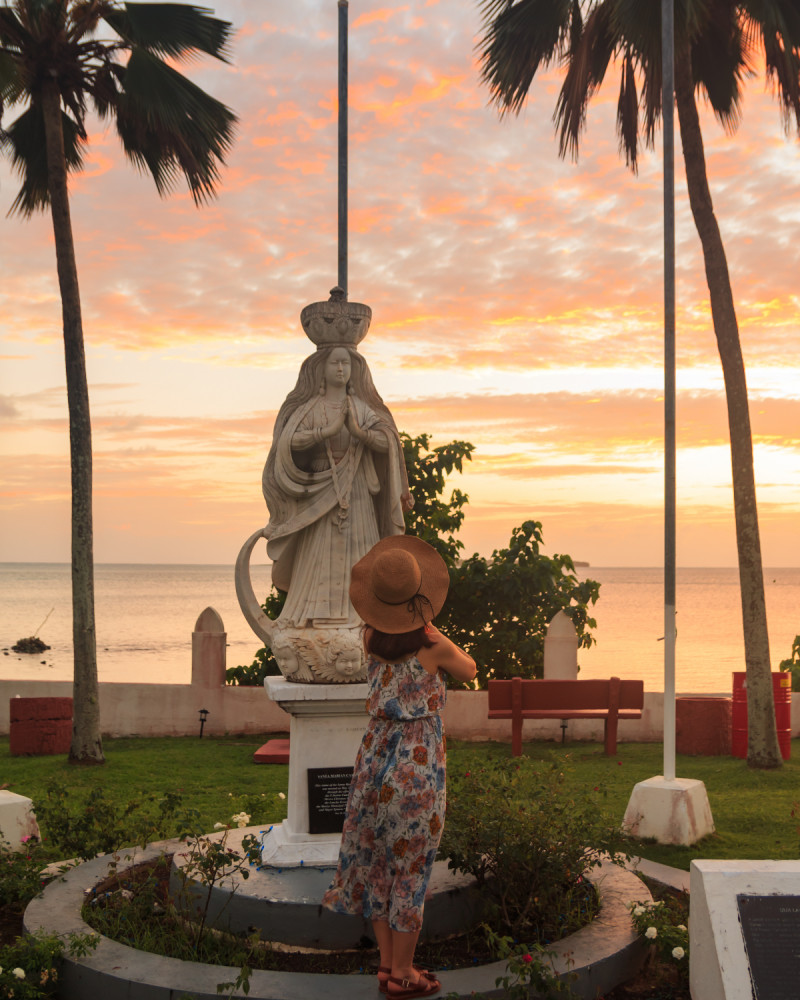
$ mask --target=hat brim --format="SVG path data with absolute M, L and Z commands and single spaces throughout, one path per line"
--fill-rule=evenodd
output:
M 412 631 L 429 623 L 441 610 L 445 602 L 449 585 L 449 574 L 446 563 L 435 549 L 417 536 L 395 535 L 381 539 L 367 554 L 352 567 L 349 593 L 352 605 L 365 623 L 387 634 L 399 634 Z M 387 604 L 376 596 L 372 588 L 372 569 L 376 558 L 382 554 L 395 549 L 405 550 L 414 557 L 420 569 L 421 579 L 418 592 L 424 599 L 398 605 Z

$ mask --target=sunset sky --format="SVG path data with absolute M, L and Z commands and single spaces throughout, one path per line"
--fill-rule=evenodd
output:
M 547 548 L 599 566 L 659 566 L 663 557 L 662 243 L 661 136 L 633 176 L 618 153 L 614 124 L 617 79 L 591 105 L 579 163 L 559 161 L 552 120 L 561 74 L 556 66 L 536 82 L 523 115 L 500 120 L 480 85 L 474 47 L 480 28 L 479 7 L 464 0 L 350 1 L 350 299 L 371 305 L 374 321 L 361 349 L 400 428 L 442 444 L 458 437 L 476 444 L 474 460 L 454 482 L 471 497 L 463 537 L 467 552 L 492 553 L 525 518 L 542 520 Z M 214 10 L 236 26 L 230 66 L 197 60 L 185 72 L 238 113 L 239 131 L 215 201 L 198 210 L 183 189 L 161 201 L 151 180 L 125 162 L 115 133 L 94 121 L 85 170 L 71 186 L 93 418 L 95 466 L 95 557 L 98 562 L 233 562 L 242 542 L 267 519 L 259 482 L 277 409 L 295 381 L 298 364 L 312 349 L 298 322 L 303 305 L 326 298 L 336 281 L 337 0 L 218 0 Z M 782 131 L 777 105 L 760 76 L 748 82 L 740 129 L 731 136 L 703 112 L 709 179 L 730 265 L 748 375 L 765 566 L 800 566 L 800 143 Z M 69 561 L 68 432 L 60 310 L 49 216 L 6 218 L 18 186 L 6 159 L 0 165 L 1 284 L 2 561 Z M 678 288 L 678 565 L 734 566 L 736 558 L 724 396 L 698 239 L 691 221 L 679 155 L 676 164 Z

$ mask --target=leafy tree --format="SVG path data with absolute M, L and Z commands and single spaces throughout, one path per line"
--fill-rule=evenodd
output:
M 800 635 L 796 635 L 792 645 L 790 658 L 780 661 L 778 670 L 791 673 L 791 685 L 792 691 L 800 692 Z
M 714 327 L 725 383 L 731 448 L 734 503 L 748 688 L 748 765 L 769 768 L 782 766 L 775 721 L 746 379 L 728 267 L 708 183 L 696 95 L 701 91 L 726 129 L 733 132 L 741 115 L 741 84 L 761 58 L 787 128 L 792 118 L 800 128 L 800 11 L 795 0 L 681 0 L 675 4 L 675 93 L 690 205 L 702 247 Z M 617 118 L 618 137 L 628 165 L 636 171 L 640 136 L 651 146 L 661 113 L 661 33 L 659 5 L 619 0 L 482 0 L 485 33 L 480 43 L 483 78 L 501 112 L 521 110 L 536 72 L 556 60 L 567 67 L 553 117 L 559 134 L 559 153 L 576 155 L 589 104 L 609 70 L 619 71 L 620 85 Z
M 594 641 L 588 629 L 596 628 L 596 621 L 589 616 L 589 605 L 597 602 L 600 584 L 592 580 L 579 582 L 570 556 L 547 557 L 541 553 L 542 523 L 529 520 L 513 530 L 508 548 L 495 550 L 488 560 L 477 553 L 461 561 L 462 542 L 456 536 L 463 523 L 468 496 L 455 488 L 447 501 L 443 497 L 447 474 L 463 470 L 463 462 L 470 459 L 475 446 L 459 441 L 429 449 L 430 435 L 424 434 L 414 438 L 401 432 L 411 491 L 415 498 L 414 508 L 406 514 L 406 532 L 423 538 L 440 552 L 450 570 L 450 587 L 447 603 L 436 621 L 445 633 L 474 657 L 478 666 L 477 683 L 484 688 L 489 678 L 542 676 L 546 625 L 560 609 L 574 621 L 581 646 L 588 649 Z
M 589 630 L 596 627 L 596 620 L 590 616 L 590 606 L 598 600 L 600 584 L 593 580 L 579 581 L 571 558 L 567 555 L 545 556 L 540 550 L 543 540 L 541 522 L 526 520 L 521 526 L 513 529 L 508 547 L 494 551 L 488 560 L 476 554 L 450 569 L 451 583 L 447 603 L 437 622 L 445 633 L 474 657 L 478 667 L 478 685 L 484 688 L 490 678 L 542 677 L 544 662 L 544 641 L 548 624 L 560 609 L 574 621 L 581 648 L 589 648 L 595 641 Z
M 414 507 L 405 514 L 406 533 L 420 537 L 434 547 L 451 568 L 457 564 L 463 544 L 456 536 L 464 521 L 467 496 L 458 489 L 453 489 L 447 501 L 443 497 L 447 476 L 454 471 L 462 472 L 464 460 L 470 460 L 475 447 L 470 442 L 456 441 L 430 449 L 430 435 L 423 434 L 413 438 L 405 432 L 400 432 L 410 489 L 414 499 Z
M 104 763 L 100 734 L 94 609 L 91 428 L 78 277 L 68 194 L 68 172 L 80 169 L 87 140 L 86 117 L 90 106 L 103 118 L 113 118 L 125 152 L 138 168 L 151 172 L 159 194 L 166 194 L 183 175 L 197 204 L 212 196 L 218 177 L 218 167 L 232 141 L 235 115 L 175 70 L 167 60 L 188 59 L 202 52 L 223 60 L 231 24 L 214 18 L 203 8 L 181 3 L 117 3 L 112 0 L 15 0 L 0 5 L 0 126 L 7 107 L 21 105 L 24 109 L 0 134 L 0 143 L 23 181 L 11 208 L 25 216 L 49 208 L 52 217 L 62 311 L 70 433 L 72 501 L 72 576 L 74 668 L 74 725 L 69 760 L 78 763 Z M 110 28 L 111 38 L 97 33 Z

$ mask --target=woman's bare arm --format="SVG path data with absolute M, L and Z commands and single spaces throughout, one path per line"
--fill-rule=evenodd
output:
M 434 642 L 433 646 L 420 648 L 417 657 L 424 668 L 430 673 L 435 673 L 437 669 L 441 669 L 451 675 L 454 679 L 462 681 L 471 681 L 476 675 L 477 671 L 474 659 L 437 629 L 432 623 L 425 627 L 429 637 Z

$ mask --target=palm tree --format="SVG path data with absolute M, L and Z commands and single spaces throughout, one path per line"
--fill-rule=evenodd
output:
M 759 51 L 780 104 L 786 129 L 793 117 L 800 129 L 800 2 L 793 0 L 675 0 L 675 89 L 690 205 L 702 247 L 714 327 L 725 383 L 732 461 L 732 473 L 748 692 L 748 765 L 765 768 L 780 767 L 781 759 L 776 732 L 746 379 L 728 267 L 710 193 L 696 99 L 698 90 L 704 93 L 720 122 L 732 132 L 740 119 L 742 79 L 751 74 Z M 557 60 L 567 68 L 554 113 L 561 156 L 576 156 L 589 103 L 609 70 L 619 70 L 620 85 L 616 129 L 629 166 L 636 171 L 640 135 L 651 147 L 661 112 L 661 44 L 660 5 L 632 0 L 482 0 L 485 34 L 479 43 L 483 77 L 500 112 L 520 111 L 537 70 Z
M 25 108 L 7 128 L 0 128 L 0 142 L 23 181 L 11 210 L 26 216 L 49 207 L 52 216 L 63 323 L 70 432 L 72 503 L 72 570 L 74 674 L 74 719 L 69 761 L 76 763 L 104 763 L 100 732 L 94 610 L 91 431 L 79 289 L 68 192 L 68 172 L 80 169 L 87 136 L 86 117 L 90 106 L 103 118 L 113 118 L 126 155 L 140 168 L 150 171 L 160 194 L 168 192 L 183 174 L 198 205 L 213 194 L 220 164 L 232 141 L 235 115 L 181 75 L 167 62 L 204 53 L 223 60 L 231 24 L 210 16 L 209 10 L 182 3 L 117 3 L 112 0 L 15 0 L 0 6 L 0 127 L 7 107 L 20 104 Z

